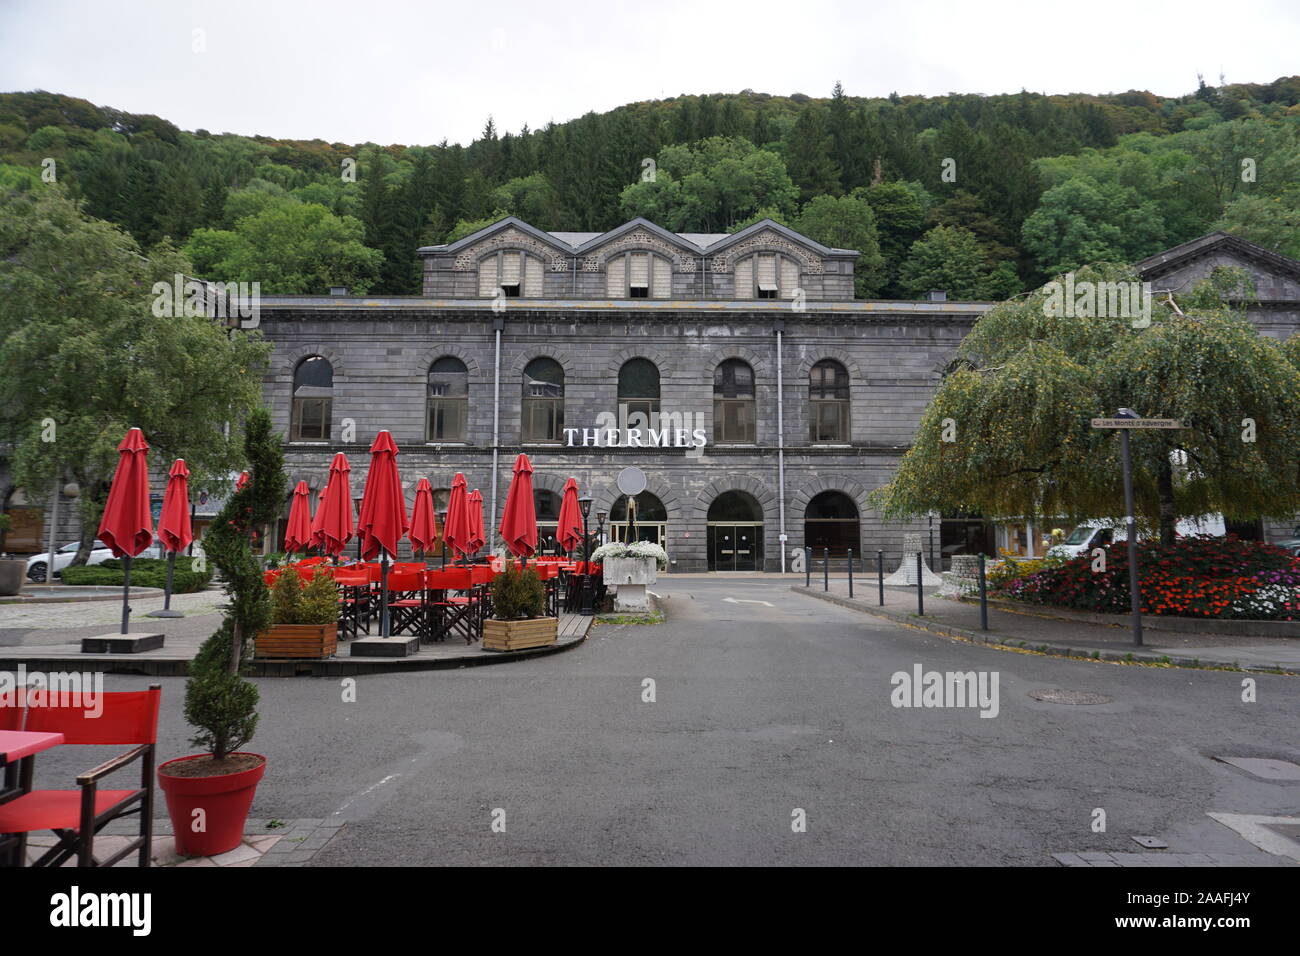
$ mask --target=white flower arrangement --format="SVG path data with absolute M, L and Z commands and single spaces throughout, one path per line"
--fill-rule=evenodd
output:
M 668 563 L 668 558 L 665 550 L 656 543 L 645 541 L 640 541 L 630 544 L 619 542 L 612 542 L 602 545 L 592 553 L 591 560 L 595 563 L 603 563 L 606 559 L 633 558 L 653 558 L 659 570 L 666 570 Z

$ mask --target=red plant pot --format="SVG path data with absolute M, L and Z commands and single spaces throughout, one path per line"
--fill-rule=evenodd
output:
M 261 764 L 247 770 L 212 776 L 177 776 L 167 773 L 168 768 L 177 764 L 211 756 L 207 754 L 198 754 L 167 761 L 157 768 L 159 784 L 164 793 L 173 829 L 177 853 L 186 856 L 212 856 L 232 850 L 241 843 L 245 824 L 257 786 L 265 771 L 266 758 L 261 755 L 249 754 L 261 758 Z M 195 824 L 202 822 L 202 829 L 196 832 Z

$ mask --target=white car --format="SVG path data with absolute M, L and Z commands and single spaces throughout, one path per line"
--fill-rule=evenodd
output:
M 36 583 L 44 583 L 47 579 L 48 551 L 28 557 L 26 568 L 27 578 Z M 61 546 L 54 554 L 54 577 L 60 577 L 60 571 L 71 563 L 81 545 L 78 541 Z M 103 542 L 95 539 L 86 565 L 95 565 L 113 557 L 112 551 Z M 139 556 L 150 558 L 161 557 L 160 546 L 155 542 Z
M 1078 525 L 1064 541 L 1051 547 L 1047 552 L 1048 557 L 1074 558 L 1089 553 L 1092 549 L 1127 540 L 1127 526 L 1122 518 L 1088 520 Z M 1180 536 L 1207 535 L 1222 537 L 1226 535 L 1226 526 L 1221 515 L 1210 515 L 1197 519 L 1193 518 L 1181 519 L 1177 522 L 1176 533 Z M 1149 536 L 1140 534 L 1140 539 Z

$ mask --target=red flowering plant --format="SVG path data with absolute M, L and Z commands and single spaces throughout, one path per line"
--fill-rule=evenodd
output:
M 1179 539 L 1168 549 L 1153 541 L 1138 543 L 1139 578 L 1143 613 L 1192 617 L 1300 620 L 1300 559 L 1278 547 L 1232 537 L 1193 536 Z M 1095 559 L 1091 553 L 999 584 L 997 591 L 1016 600 L 1103 613 L 1123 613 L 1130 609 L 1129 573 L 1127 544 L 1122 541 L 1105 550 L 1104 570 L 1093 570 Z

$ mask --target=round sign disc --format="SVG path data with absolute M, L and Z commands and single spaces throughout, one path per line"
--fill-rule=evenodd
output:
M 621 470 L 617 477 L 616 482 L 618 488 L 624 495 L 635 496 L 645 490 L 647 483 L 645 473 L 639 468 L 635 466 L 630 466 Z

